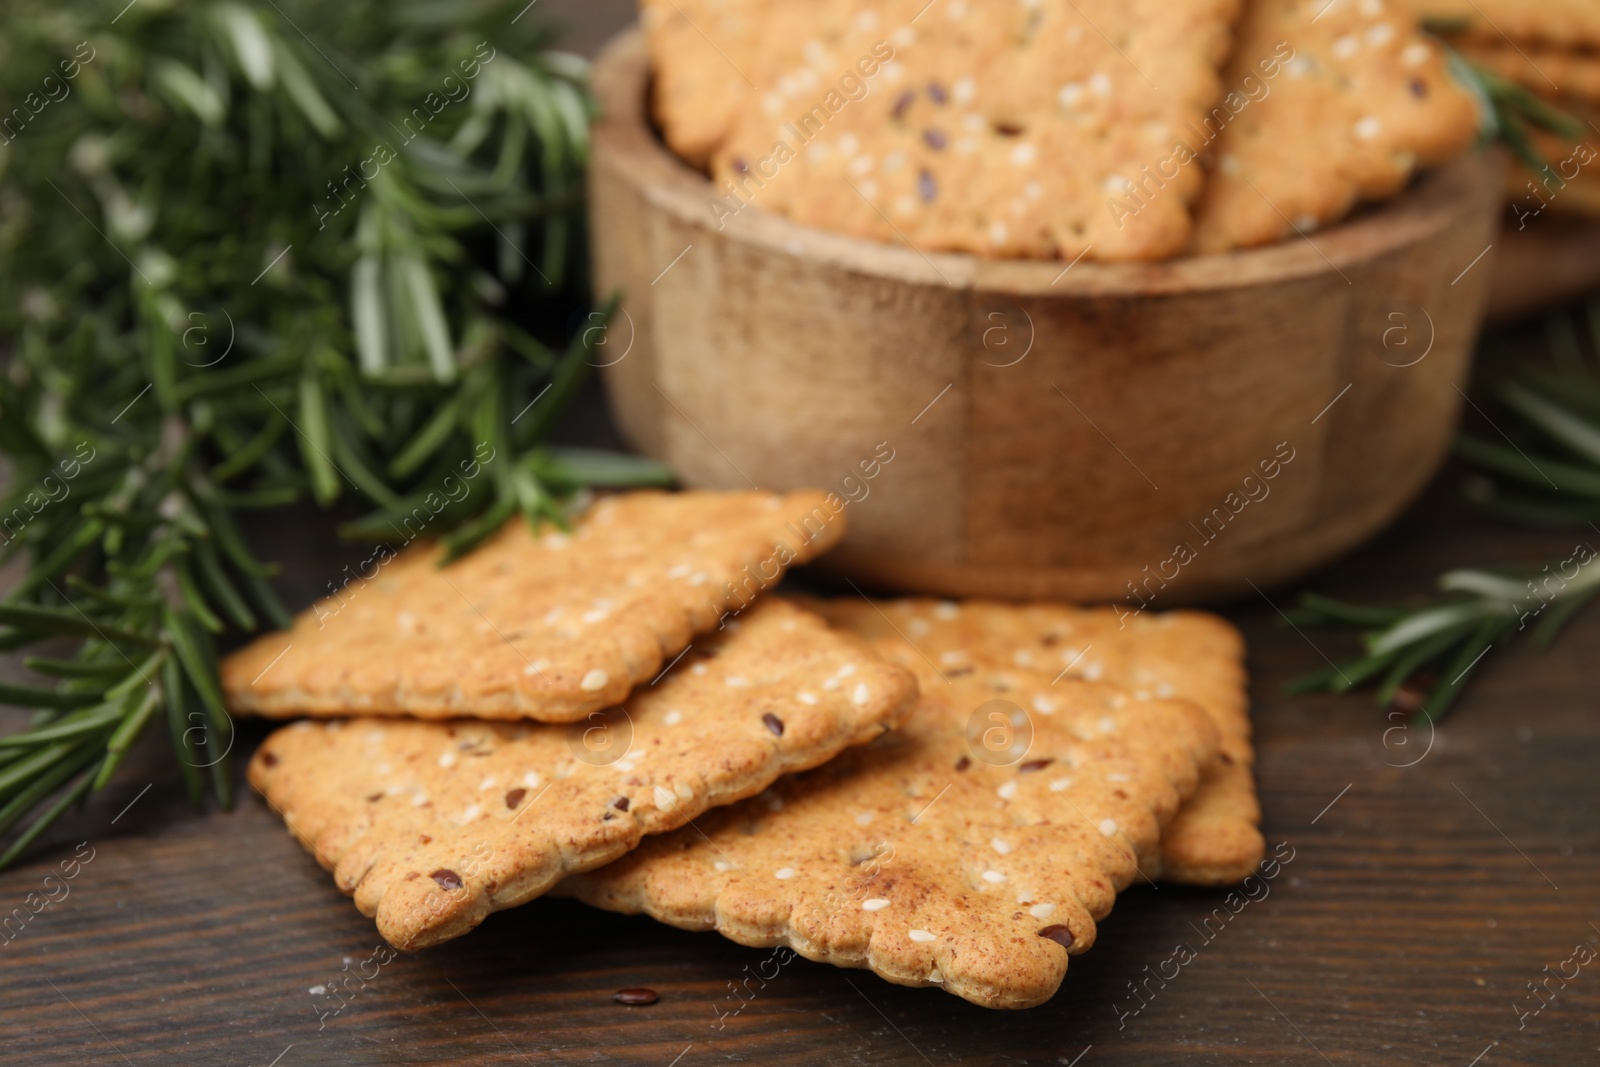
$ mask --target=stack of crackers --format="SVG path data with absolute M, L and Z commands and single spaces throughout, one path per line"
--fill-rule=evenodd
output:
M 1508 182 L 1508 206 L 1519 231 L 1544 214 L 1600 218 L 1600 4 L 1590 0 L 1543 0 L 1408 0 L 1418 13 L 1467 57 L 1577 120 L 1582 129 L 1575 138 L 1535 127 L 1528 132 L 1534 148 L 1548 169 L 1538 172 L 1519 162 Z
M 1220 885 L 1248 876 L 1262 857 L 1240 639 L 1224 621 L 1198 613 L 1137 614 L 1049 605 L 811 599 L 770 595 L 786 569 L 832 547 L 843 533 L 843 503 L 830 493 L 643 492 L 602 498 L 567 531 L 509 523 L 470 557 L 441 568 L 436 548 L 414 547 L 224 663 L 223 684 L 234 713 L 299 720 L 269 735 L 250 762 L 250 782 L 394 946 L 416 950 L 466 933 L 491 913 L 557 890 L 593 905 L 873 972 L 901 985 L 938 986 L 980 1005 L 1021 1009 L 1049 999 L 1124 887 L 1153 879 Z
M 869 6 L 835 0 L 799 5 L 750 0 L 640 0 L 652 56 L 654 112 L 669 147 L 713 177 L 717 222 L 753 206 L 817 227 L 916 247 L 1009 257 L 1151 260 L 1265 244 L 1334 223 L 1360 203 L 1396 195 L 1418 169 L 1448 160 L 1472 144 L 1481 119 L 1473 97 L 1447 74 L 1444 52 L 1402 0 L 1040 0 L 1000 6 L 960 0 L 882 0 Z

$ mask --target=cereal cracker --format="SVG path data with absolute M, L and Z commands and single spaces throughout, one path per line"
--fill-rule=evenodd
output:
M 1047 0 L 1009 7 L 893 0 L 864 12 L 823 4 L 801 48 L 767 56 L 768 83 L 744 94 L 727 140 L 712 153 L 712 175 L 726 213 L 754 205 L 824 229 L 932 250 L 966 251 L 986 255 L 1120 260 L 1161 258 L 1183 250 L 1190 234 L 1190 207 L 1204 179 L 1193 152 L 1181 146 L 1215 98 L 1238 0 Z
M 1188 884 L 1226 884 L 1239 881 L 1256 869 L 1265 846 L 1258 829 L 1260 814 L 1252 773 L 1254 759 L 1241 638 L 1231 625 L 1214 615 L 1191 611 L 1134 614 L 1109 608 L 1079 608 L 1048 604 L 1014 605 L 977 601 L 958 603 L 910 599 L 872 603 L 860 597 L 825 600 L 808 599 L 803 602 L 840 627 L 872 640 L 880 654 L 931 675 L 929 687 L 974 671 L 1007 678 L 1027 699 L 1019 702 L 1035 711 L 1048 707 L 1059 685 L 1075 677 L 1119 686 L 1137 699 L 1166 698 L 1190 700 L 1211 715 L 1221 737 L 1218 758 L 1204 768 L 1199 787 L 1161 837 L 1160 878 Z
M 1214 164 L 1196 212 L 1195 250 L 1206 253 L 1259 245 L 1306 233 L 1344 217 L 1358 201 L 1396 195 L 1418 168 L 1442 162 L 1467 149 L 1478 131 L 1479 116 L 1475 100 L 1448 75 L 1442 46 L 1421 32 L 1413 15 L 1373 0 L 1261 0 L 1247 8 L 1234 55 L 1224 79 L 1229 94 L 1213 114 L 1220 129 L 1214 145 Z
M 867 969 L 899 985 L 937 986 L 987 1008 L 1024 1008 L 1053 996 L 1071 956 L 1088 950 L 1117 893 L 1140 875 L 1139 867 L 1157 846 L 1160 831 L 1216 750 L 1215 730 L 1208 716 L 1184 701 L 1135 701 L 1113 687 L 1076 680 L 1063 684 L 1052 712 L 1034 716 L 1030 744 L 1009 729 L 1022 718 L 1015 704 L 992 704 L 1018 695 L 976 674 L 926 688 L 906 726 L 811 772 L 782 780 L 760 796 L 709 814 L 690 829 L 657 837 L 608 867 L 571 878 L 562 890 L 598 907 L 629 913 L 643 912 L 677 927 L 716 931 L 751 946 L 786 945 L 809 959 Z
M 906 670 L 876 658 L 859 639 L 829 629 L 822 620 L 778 598 L 758 603 L 723 633 L 697 640 L 663 679 L 636 692 L 621 709 L 594 713 L 587 724 L 444 722 L 369 718 L 298 723 L 275 732 L 260 746 L 250 766 L 250 781 L 284 817 L 288 826 L 397 948 L 421 948 L 461 935 L 495 912 L 539 896 L 566 874 L 605 864 L 637 845 L 642 836 L 678 828 L 707 809 L 753 795 L 784 773 L 814 767 L 849 745 L 864 743 L 900 722 L 915 701 L 915 682 Z
M 423 717 L 527 718 L 565 722 L 621 702 L 636 684 L 650 680 L 693 637 L 777 582 L 787 564 L 806 561 L 838 541 L 844 525 L 837 498 L 806 490 L 782 495 L 748 492 L 639 492 L 604 498 L 566 534 L 549 526 L 537 533 L 515 519 L 467 558 L 441 569 L 432 545 L 405 550 L 301 615 L 291 630 L 262 637 L 223 662 L 222 679 L 231 711 L 273 717 L 403 713 Z
M 652 60 L 652 107 L 667 143 L 678 155 L 697 166 L 705 166 L 713 149 L 724 140 L 757 66 L 763 10 L 755 0 L 640 0 L 641 15 Z

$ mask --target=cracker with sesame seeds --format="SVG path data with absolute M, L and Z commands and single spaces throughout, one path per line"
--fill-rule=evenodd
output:
M 1196 211 L 1194 250 L 1204 253 L 1261 245 L 1308 232 L 1344 217 L 1359 202 L 1398 194 L 1418 168 L 1444 162 L 1470 147 L 1481 119 L 1474 98 L 1449 75 L 1442 47 L 1422 32 L 1414 15 L 1376 0 L 1259 0 L 1248 6 L 1224 81 L 1229 88 L 1215 114 L 1214 163 Z
M 417 950 L 464 934 L 489 914 L 538 897 L 567 874 L 605 864 L 638 845 L 643 836 L 673 830 L 709 809 L 756 794 L 784 773 L 815 767 L 848 746 L 863 744 L 899 724 L 915 703 L 916 686 L 910 671 L 876 657 L 859 638 L 830 629 L 821 619 L 781 599 L 767 598 L 712 637 L 699 639 L 659 681 L 640 689 L 622 706 L 573 725 L 367 718 L 295 723 L 268 736 L 251 760 L 249 778 L 299 838 L 395 947 Z
M 836 625 L 872 641 L 880 655 L 951 678 L 977 672 L 1004 686 L 1030 713 L 1049 714 L 1061 685 L 1074 677 L 1118 686 L 1136 699 L 1169 698 L 1189 700 L 1210 714 L 1219 732 L 1218 758 L 1204 767 L 1199 787 L 1162 834 L 1158 871 L 1148 868 L 1150 875 L 1181 884 L 1219 885 L 1237 882 L 1255 870 L 1263 853 L 1259 806 L 1252 771 L 1254 761 L 1241 636 L 1226 620 L 1203 612 L 1132 613 L 1111 608 L 1081 608 L 1050 604 L 1017 605 L 979 601 L 959 603 L 916 598 L 873 603 L 861 598 L 805 599 L 801 602 Z
M 652 109 L 668 145 L 682 158 L 697 166 L 705 166 L 713 149 L 725 138 L 743 95 L 759 71 L 759 44 L 766 12 L 756 0 L 640 0 L 640 13 L 650 52 L 656 59 L 652 89 Z
M 1216 731 L 1207 715 L 1185 701 L 1133 701 L 1115 687 L 1078 680 L 1063 683 L 1053 714 L 1035 717 L 1026 739 L 1015 725 L 1027 721 L 978 675 L 943 681 L 926 667 L 918 673 L 923 695 L 905 726 L 806 774 L 786 777 L 760 796 L 708 814 L 691 829 L 653 838 L 614 864 L 570 879 L 560 891 L 607 910 L 646 914 L 677 927 L 712 931 L 751 946 L 786 945 L 809 959 L 867 969 L 899 985 L 939 987 L 984 1007 L 1025 1009 L 1053 996 L 1072 956 L 1088 950 L 1117 893 L 1139 877 L 1161 831 L 1216 750 Z
M 864 13 L 827 5 L 813 15 L 808 46 L 767 56 L 761 90 L 744 92 L 727 137 L 710 158 L 721 213 L 736 213 L 751 205 L 829 230 L 932 250 L 965 251 L 987 256 L 1145 260 L 1178 254 L 1188 243 L 1191 205 L 1204 181 L 1199 165 L 1177 165 L 1163 178 L 1152 169 L 1171 157 L 1186 127 L 1199 121 L 1216 96 L 1238 0 L 1044 0 L 999 11 L 960 0 L 930 7 L 919 0 L 892 0 Z M 1126 193 L 1141 187 L 1150 194 L 1138 211 L 1125 209 Z M 657 54 L 657 68 L 673 61 Z
M 569 722 L 622 701 L 635 685 L 649 680 L 691 640 L 780 580 L 787 565 L 808 560 L 836 543 L 844 532 L 842 501 L 823 492 L 644 492 L 602 498 L 567 533 L 548 526 L 541 533 L 514 519 L 475 552 L 444 568 L 437 567 L 440 549 L 424 545 L 401 552 L 302 614 L 289 631 L 266 635 L 223 661 L 222 682 L 230 711 L 269 717 L 405 714 L 426 718 L 471 717 Z

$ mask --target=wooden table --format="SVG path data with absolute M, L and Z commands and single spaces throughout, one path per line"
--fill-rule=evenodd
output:
M 0 875 L 0 913 L 18 906 L 86 842 L 67 896 L 38 913 L 0 951 L 0 1064 L 620 1064 L 1192 1064 L 1592 1064 L 1600 1047 L 1600 961 L 1586 967 L 1520 1028 L 1517 1007 L 1536 1007 L 1528 985 L 1560 970 L 1580 942 L 1600 943 L 1600 831 L 1593 817 L 1600 739 L 1593 673 L 1600 613 L 1582 616 L 1552 652 L 1524 644 L 1492 657 L 1429 749 L 1424 736 L 1402 745 L 1368 695 L 1283 697 L 1282 683 L 1324 659 L 1261 598 L 1227 610 L 1248 636 L 1266 836 L 1293 852 L 1265 898 L 1203 928 L 1225 894 L 1168 887 L 1130 889 L 1050 1004 L 1022 1013 L 988 1012 L 937 991 L 896 988 L 869 974 L 795 960 L 719 1028 L 718 1015 L 737 1008 L 729 987 L 768 953 L 563 901 L 542 901 L 492 917 L 470 937 L 386 964 L 336 1016 L 337 999 L 309 992 L 361 967 L 380 943 L 375 931 L 248 790 L 232 814 L 188 809 L 159 737 L 142 747 L 112 785 L 21 865 Z M 1565 558 L 1577 538 L 1500 528 L 1453 503 L 1459 474 L 1450 473 L 1381 540 L 1314 581 L 1322 592 L 1364 598 L 1424 589 L 1431 575 L 1453 565 Z M 303 603 L 347 560 L 327 557 L 320 529 L 288 521 L 271 536 L 290 560 L 289 593 Z M 1198 954 L 1138 1012 L 1128 985 L 1157 971 L 1181 941 Z M 659 1003 L 622 1007 L 610 995 L 631 985 L 657 989 Z M 1330 656 L 1349 649 L 1343 637 L 1309 634 Z M 240 733 L 241 755 L 265 733 L 251 726 Z M 1268 591 L 1281 606 L 1293 591 Z

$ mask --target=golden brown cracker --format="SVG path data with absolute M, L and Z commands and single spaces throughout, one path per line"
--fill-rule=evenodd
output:
M 672 830 L 708 809 L 752 795 L 786 772 L 808 769 L 899 724 L 914 703 L 916 688 L 909 671 L 879 659 L 857 638 L 829 629 L 821 619 L 778 598 L 758 603 L 720 634 L 698 640 L 661 680 L 638 690 L 624 706 L 575 726 L 371 719 L 304 721 L 278 730 L 261 745 L 250 765 L 250 780 L 359 907 L 397 948 L 422 948 L 463 934 L 494 912 L 536 898 L 567 874 L 607 863 L 637 845 L 642 836 Z
M 1190 0 L 1181 4 L 1151 0 L 1047 0 L 997 9 L 963 1 L 931 6 L 917 0 L 895 1 L 862 12 L 830 4 L 819 9 L 803 47 L 767 56 L 770 81 L 744 94 L 727 139 L 711 158 L 723 215 L 753 207 L 780 212 L 805 225 L 931 250 L 967 251 L 985 255 L 1123 260 L 1160 258 L 1183 250 L 1190 231 L 1189 207 L 1204 181 L 1199 167 L 1180 144 L 1215 99 L 1238 0 Z
M 1051 712 L 1032 715 L 1030 738 L 1015 727 L 1028 721 L 1003 681 L 976 674 L 925 689 L 906 726 L 807 774 L 786 778 L 759 796 L 699 819 L 695 828 L 653 839 L 611 866 L 572 878 L 562 890 L 601 908 L 648 915 L 678 927 L 717 931 L 745 945 L 786 945 L 807 958 L 849 967 L 866 967 L 898 985 L 937 986 L 987 1008 L 1024 1008 L 1044 1002 L 1060 985 L 1070 956 L 1088 950 L 1117 893 L 1140 875 L 1139 864 L 1155 850 L 1161 830 L 1215 752 L 1217 734 L 1209 718 L 1188 702 L 1132 699 L 1114 687 L 1075 680 L 1063 683 Z
M 1045 604 L 1015 605 L 978 601 L 959 603 L 919 598 L 872 603 L 861 597 L 802 601 L 836 625 L 873 641 L 879 653 L 917 671 L 929 688 L 971 672 L 1007 678 L 1035 712 L 1049 706 L 1060 681 L 1077 678 L 1117 685 L 1137 699 L 1168 698 L 1193 701 L 1211 716 L 1221 736 L 1218 759 L 1204 768 L 1201 785 L 1161 837 L 1160 876 L 1169 881 L 1190 884 L 1225 884 L 1239 881 L 1256 868 L 1264 850 L 1255 785 L 1242 639 L 1227 621 L 1202 612 L 1135 613 L 1111 608 L 1082 608 Z
M 467 558 L 440 569 L 438 548 L 426 545 L 405 550 L 299 616 L 291 630 L 263 636 L 223 662 L 222 679 L 231 711 L 275 717 L 370 714 L 576 721 L 591 711 L 620 703 L 635 685 L 650 680 L 689 640 L 778 581 L 788 564 L 806 561 L 838 541 L 844 525 L 838 497 L 803 490 L 781 495 L 753 492 L 637 492 L 601 499 L 566 534 L 550 526 L 536 533 L 514 519 Z
M 756 67 L 765 7 L 754 0 L 640 0 L 641 17 L 652 62 L 652 110 L 668 145 L 681 157 L 697 166 L 705 166 L 713 149 L 724 140 L 753 74 L 760 70 Z
M 1237 111 L 1226 100 L 1213 146 L 1214 163 L 1196 212 L 1195 251 L 1214 252 L 1258 245 L 1309 232 L 1344 217 L 1357 202 L 1396 195 L 1418 168 L 1442 162 L 1466 150 L 1478 132 L 1480 118 L 1474 98 L 1449 75 L 1442 46 L 1421 32 L 1414 15 L 1378 0 L 1262 0 L 1247 9 L 1224 81 L 1231 87 L 1260 86 Z

